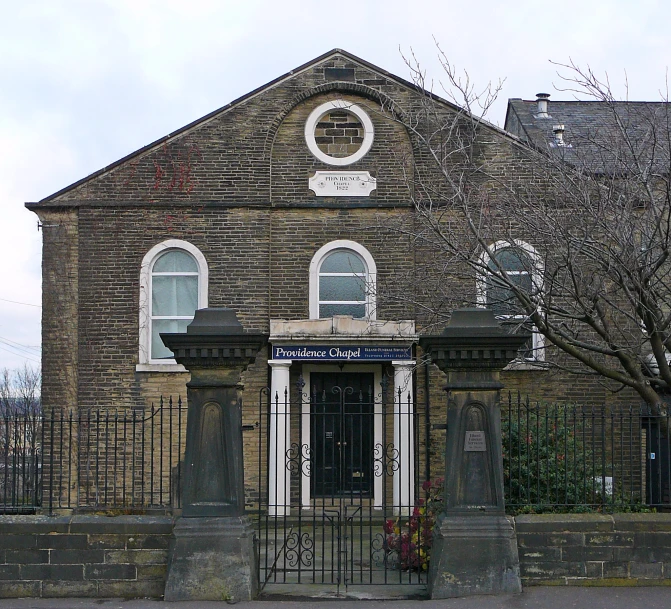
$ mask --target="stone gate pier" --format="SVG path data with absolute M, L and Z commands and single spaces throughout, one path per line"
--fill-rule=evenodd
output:
M 480 308 L 455 310 L 442 335 L 421 337 L 420 344 L 439 368 L 447 374 L 446 390 L 448 394 L 444 512 L 438 519 L 434 532 L 428 586 L 431 598 L 445 598 L 477 594 L 521 593 L 519 559 L 514 527 L 505 515 L 500 413 L 500 391 L 503 386 L 499 379 L 500 371 L 517 356 L 518 349 L 530 336 L 508 334 L 496 320 L 492 311 Z
M 245 332 L 232 309 L 210 309 L 197 310 L 185 334 L 161 334 L 163 341 L 173 352 L 177 362 L 184 365 L 191 374 L 191 380 L 187 385 L 188 407 L 183 490 L 183 513 L 175 526 L 169 552 L 168 574 L 165 589 L 165 601 L 195 600 L 250 600 L 258 594 L 258 568 L 253 529 L 244 512 L 243 452 L 242 437 L 242 395 L 241 374 L 254 359 L 267 340 L 266 335 Z

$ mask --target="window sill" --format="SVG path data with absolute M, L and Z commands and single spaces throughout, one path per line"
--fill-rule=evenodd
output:
M 509 363 L 503 370 L 506 371 L 536 371 L 541 372 L 549 369 L 549 363 L 542 361 L 522 360 L 516 359 Z
M 173 373 L 180 373 L 187 372 L 186 368 L 183 365 L 172 362 L 174 363 L 151 363 L 137 364 L 135 370 L 137 372 L 150 372 Z

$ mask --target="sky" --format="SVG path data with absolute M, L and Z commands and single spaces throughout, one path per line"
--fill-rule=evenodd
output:
M 287 72 L 332 49 L 341 48 L 399 76 L 411 78 L 404 57 L 416 56 L 434 90 L 441 92 L 441 69 L 436 43 L 458 69 L 465 70 L 477 88 L 505 78 L 498 101 L 487 118 L 502 126 L 508 97 L 534 99 L 537 92 L 551 92 L 551 99 L 574 99 L 559 76 L 567 73 L 556 65 L 572 61 L 609 80 L 618 98 L 657 101 L 665 94 L 671 53 L 668 25 L 671 20 L 671 3 L 666 0 L 565 0 L 561 3 L 538 0 L 484 0 L 468 3 L 458 0 L 340 0 L 336 2 L 291 0 L 0 0 L 0 283 L 0 369 L 40 364 L 41 239 L 36 216 L 24 208 L 24 203 L 39 200 Z

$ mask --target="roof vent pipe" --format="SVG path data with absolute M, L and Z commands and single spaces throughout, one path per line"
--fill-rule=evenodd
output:
M 564 135 L 565 128 L 563 124 L 558 125 L 554 125 L 553 128 L 554 137 L 556 146 L 564 146 L 566 145 L 563 137 Z
M 537 111 L 536 118 L 549 118 L 548 109 L 548 101 L 550 97 L 550 94 L 544 93 L 537 93 Z

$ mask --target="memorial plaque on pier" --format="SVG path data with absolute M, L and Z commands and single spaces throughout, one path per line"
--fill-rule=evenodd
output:
M 464 445 L 464 451 L 469 452 L 486 452 L 485 431 L 467 431 L 466 433 Z

